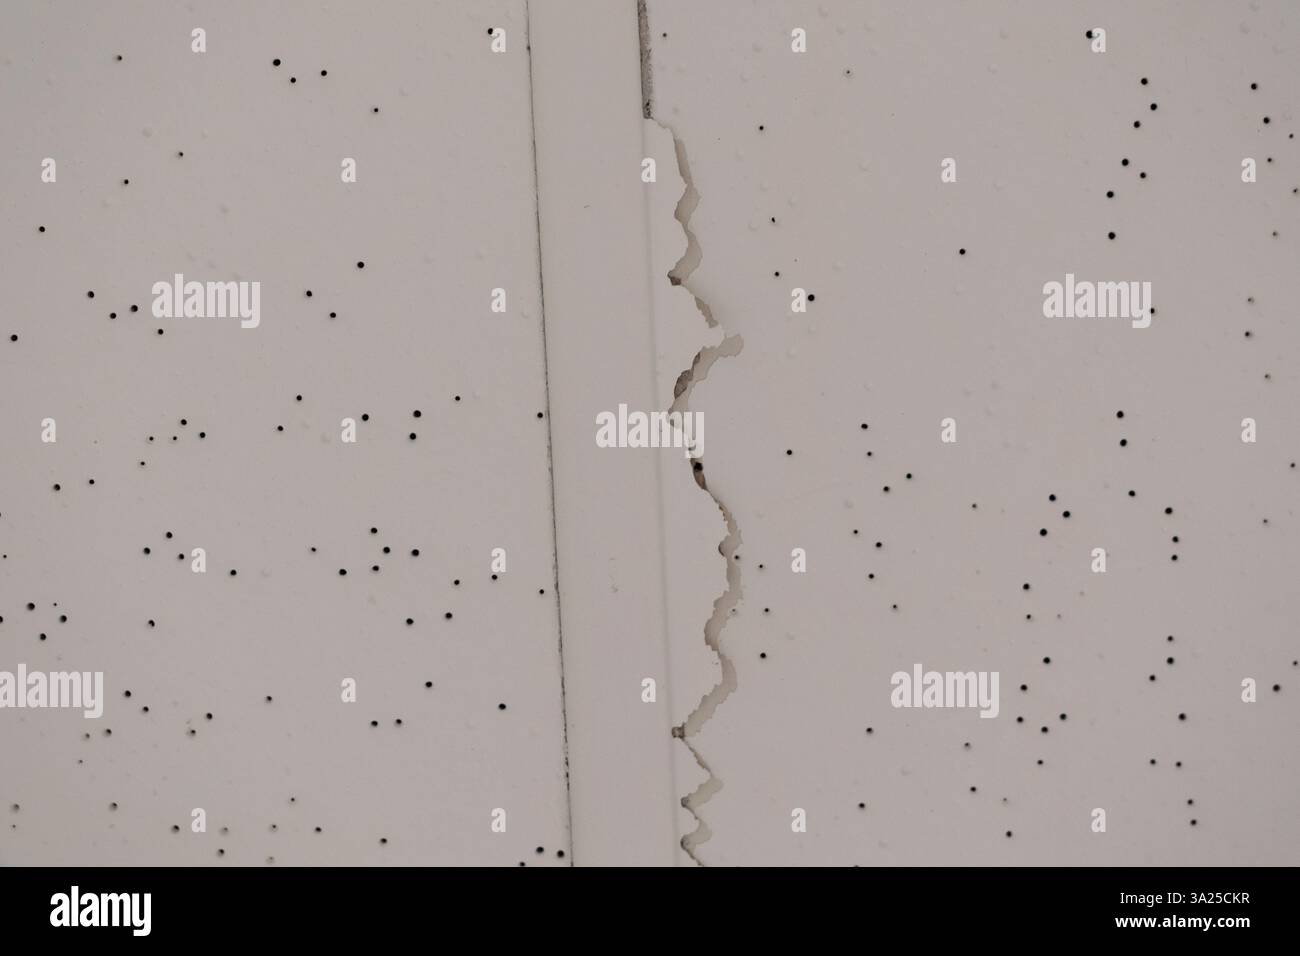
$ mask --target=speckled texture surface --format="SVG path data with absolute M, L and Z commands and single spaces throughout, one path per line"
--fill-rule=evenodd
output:
M 1095 4 L 1073 15 L 1032 2 L 868 7 L 855 3 L 699 4 L 650 0 L 654 115 L 685 143 L 700 201 L 690 221 L 703 255 L 691 284 L 744 352 L 715 366 L 690 403 L 709 420 L 708 483 L 739 523 L 743 598 L 720 638 L 738 685 L 692 741 L 722 785 L 700 811 L 713 835 L 695 851 L 706 864 L 1278 864 L 1296 862 L 1297 729 L 1293 570 L 1297 562 L 1297 221 L 1300 160 L 1295 142 L 1300 26 L 1293 4 Z M 1146 330 L 1119 319 L 1045 319 L 1042 286 L 1070 272 L 1082 279 L 1152 281 L 1156 316 Z M 920 663 L 929 671 L 1000 671 L 1002 708 L 994 720 L 968 710 L 892 708 L 890 676 Z M 1086 30 L 1108 27 L 1107 52 L 1093 54 Z M 1258 182 L 1241 182 L 1241 158 L 1257 159 Z M 794 287 L 810 293 L 806 314 L 790 311 Z M 807 30 L 807 54 L 791 53 L 792 29 Z M 807 573 L 791 573 L 794 547 L 807 550 Z M 1107 573 L 1092 573 L 1093 548 L 1107 549 Z M 1242 702 L 1242 679 L 1258 681 L 1258 702 Z M 1241 442 L 1244 417 L 1257 421 L 1258 442 Z M 941 183 L 941 162 L 956 159 L 957 182 Z M 941 442 L 942 419 L 956 420 L 956 443 Z M 793 809 L 806 811 L 807 832 L 792 833 Z M 1091 830 L 1095 808 L 1107 813 L 1106 833 Z
M 1295 864 L 1298 839 L 1297 461 L 1300 18 L 1289 2 L 1091 3 L 1086 11 L 1026 2 L 893 4 L 656 0 L 633 2 L 496 0 L 471 4 L 7 4 L 0 18 L 0 688 L 7 671 L 103 671 L 105 713 L 0 707 L 0 864 L 409 865 Z M 704 453 L 598 446 L 595 417 L 623 405 L 704 415 Z M 1148 328 L 1124 318 L 1047 318 L 1044 285 L 1067 278 L 1152 284 Z M 260 320 L 155 317 L 153 283 L 185 279 L 260 283 Z M 914 669 L 1000 675 L 996 717 L 969 707 L 894 707 L 893 677 Z
M 569 850 L 543 353 L 525 9 L 518 1 L 477 4 L 324 4 L 278 9 L 259 4 L 6 4 L 0 18 L 1 191 L 0 260 L 0 669 L 103 670 L 107 704 L 99 721 L 65 710 L 0 710 L 0 862 L 11 864 L 564 864 Z M 179 272 L 189 279 L 261 281 L 261 325 L 248 330 L 227 318 L 154 319 L 150 286 Z M 207 29 L 207 53 L 190 52 L 191 28 Z M 490 26 L 506 30 L 506 53 L 491 53 Z M 505 549 L 508 570 L 492 579 L 492 549 Z M 194 547 L 207 549 L 207 573 L 190 572 Z M 57 160 L 57 183 L 40 181 L 42 158 Z M 57 444 L 40 442 L 45 417 L 57 420 Z M 190 832 L 192 809 L 206 810 L 207 833 Z M 489 309 L 495 287 L 507 289 L 507 312 Z M 356 419 L 356 444 L 341 442 L 343 418 Z M 357 182 L 343 183 L 341 162 L 357 160 Z M 343 679 L 356 679 L 356 703 L 342 702 Z M 507 810 L 506 833 L 491 830 L 495 808 Z

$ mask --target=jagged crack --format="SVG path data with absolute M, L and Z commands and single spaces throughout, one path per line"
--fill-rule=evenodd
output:
M 704 697 L 683 723 L 673 729 L 673 735 L 682 741 L 708 777 L 696 790 L 682 798 L 682 805 L 695 817 L 696 829 L 682 838 L 681 846 L 690 858 L 703 866 L 695 850 L 712 836 L 711 831 L 701 815 L 701 809 L 723 785 L 691 740 L 738 685 L 734 665 L 722 648 L 721 633 L 743 593 L 736 553 L 741 543 L 741 534 L 732 513 L 714 492 L 709 490 L 701 458 L 689 460 L 698 486 L 711 496 L 723 516 L 727 532 L 718 549 L 726 564 L 726 590 L 715 600 L 712 612 L 704 627 L 704 640 L 719 660 L 722 679 Z M 696 306 L 710 328 L 718 325 L 709 307 L 690 286 L 689 279 L 701 262 L 702 255 L 698 241 L 690 226 L 690 219 L 700 199 L 692 179 L 685 146 L 668 126 L 658 123 L 672 135 L 680 174 L 686 187 L 673 212 L 687 239 L 687 249 L 666 276 L 671 284 L 683 286 L 693 297 Z M 717 359 L 738 355 L 743 347 L 743 338 L 734 334 L 724 338 L 719 344 L 702 348 L 676 381 L 671 412 L 686 412 L 695 386 L 704 380 Z

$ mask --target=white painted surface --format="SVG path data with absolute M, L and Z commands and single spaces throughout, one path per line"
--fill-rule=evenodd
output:
M 256 4 L 6 4 L 0 15 L 0 182 L 5 183 L 0 245 L 0 667 L 104 670 L 108 705 L 98 722 L 63 711 L 0 710 L 0 862 L 12 864 L 565 864 L 569 848 L 550 485 L 534 182 L 524 3 L 322 5 L 309 11 Z M 243 331 L 226 319 L 153 320 L 150 286 L 173 275 L 262 282 L 262 325 Z M 193 575 L 177 554 L 207 548 L 208 573 Z M 41 157 L 58 158 L 57 184 L 39 182 Z M 358 443 L 341 444 L 339 420 L 358 418 Z M 507 53 L 490 52 L 488 26 L 507 30 Z M 505 548 L 509 571 L 491 580 L 491 550 Z M 58 419 L 58 444 L 40 444 L 40 421 Z M 208 53 L 190 53 L 190 29 L 207 28 Z M 207 810 L 207 834 L 188 832 L 194 807 Z M 358 182 L 341 182 L 341 158 L 357 158 Z M 489 311 L 492 288 L 508 290 L 506 314 Z M 340 701 L 344 677 L 358 681 L 357 703 Z M 507 810 L 507 832 L 492 833 L 491 812 Z
M 164 4 L 7 6 L 0 15 L 0 183 L 0 669 L 103 669 L 109 702 L 99 722 L 65 711 L 0 710 L 0 864 L 616 864 L 1293 864 L 1297 841 L 1294 607 L 1296 407 L 1297 22 L 1288 4 L 1092 4 L 1084 15 L 1029 2 L 908 5 L 647 1 L 648 84 L 643 85 L 635 3 L 324 4 L 307 15 L 240 2 L 194 12 Z M 1151 326 L 1043 318 L 1041 287 L 1064 277 L 1151 280 L 1158 312 Z M 223 319 L 153 320 L 149 287 L 174 275 L 262 282 L 262 325 L 252 331 Z M 681 451 L 598 448 L 595 416 L 619 407 L 704 413 L 704 490 Z M 891 674 L 925 669 L 1000 672 L 1001 714 L 890 707 Z M 365 414 L 355 446 L 340 442 L 339 419 Z M 1106 25 L 1108 52 L 1091 53 L 1084 31 Z M 39 182 L 42 157 L 58 158 L 58 184 Z M 805 314 L 790 311 L 793 287 L 816 295 Z M 1259 182 L 1239 182 L 1241 157 L 1258 159 Z M 358 159 L 358 183 L 339 182 L 341 158 Z M 42 418 L 58 419 L 58 444 L 39 442 Z M 207 548 L 207 575 L 176 555 Z M 1259 421 L 1258 443 L 1239 441 L 1244 416 Z M 207 810 L 208 833 L 189 833 L 192 808 Z M 490 577 L 494 547 L 507 549 L 508 572 Z M 1107 574 L 1087 568 L 1095 546 L 1108 549 Z M 207 29 L 208 53 L 190 52 L 192 27 Z M 1258 703 L 1239 701 L 1245 676 L 1259 681 Z M 358 680 L 358 703 L 340 701 L 342 678 Z M 789 51 L 794 27 L 808 31 L 808 53 Z M 944 157 L 958 160 L 957 183 L 939 181 Z M 957 444 L 939 442 L 945 417 L 958 421 Z M 807 549 L 808 573 L 790 572 L 794 547 Z M 1089 831 L 1094 807 L 1107 809 L 1107 833 Z M 717 498 L 736 521 L 730 548 Z
M 1290 4 L 1090 4 L 1086 15 L 1031 2 L 874 7 L 854 3 L 710 4 L 649 0 L 655 115 L 687 145 L 700 202 L 691 221 L 703 254 L 692 282 L 726 331 L 744 336 L 744 352 L 716 365 L 693 399 L 709 420 L 708 483 L 735 514 L 743 537 L 743 601 L 721 636 L 739 683 L 696 742 L 723 785 L 701 811 L 713 834 L 697 854 L 710 864 L 1282 864 L 1296 861 L 1295 619 L 1297 395 L 1296 148 L 1297 26 Z M 1083 278 L 1152 280 L 1158 312 L 1152 325 L 1043 318 L 1041 285 L 1071 271 Z M 891 708 L 890 675 L 919 661 L 929 670 L 1001 671 L 1002 714 Z M 1108 53 L 1090 53 L 1085 30 L 1109 26 Z M 1259 157 L 1260 182 L 1241 184 L 1240 157 Z M 816 294 L 805 315 L 790 312 L 793 286 Z M 1240 442 L 1242 417 L 1261 422 L 1258 444 Z M 1109 549 L 1108 574 L 1088 570 L 1094 546 Z M 940 183 L 940 160 L 958 158 L 958 183 Z M 940 444 L 940 419 L 958 420 L 958 443 Z M 808 573 L 790 573 L 792 547 L 808 549 Z M 1240 679 L 1258 679 L 1259 702 L 1241 703 Z M 791 53 L 790 30 L 807 29 L 808 53 Z M 1108 832 L 1090 832 L 1094 807 L 1108 810 Z M 807 810 L 807 833 L 791 833 L 792 809 Z

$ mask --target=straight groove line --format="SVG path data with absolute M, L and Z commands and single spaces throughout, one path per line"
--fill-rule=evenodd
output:
M 558 537 L 553 456 L 553 436 L 550 401 L 549 364 L 546 330 L 546 316 L 540 218 L 540 183 L 538 167 L 537 134 L 535 112 L 535 87 L 531 46 L 531 4 L 525 0 L 525 46 L 528 57 L 530 122 L 532 145 L 537 244 L 539 293 L 543 347 L 543 366 L 546 397 L 547 459 L 552 508 L 552 534 L 555 602 L 560 663 L 560 680 L 566 811 L 569 839 L 569 867 L 575 867 L 577 854 L 575 850 L 571 792 L 562 608 L 559 582 Z

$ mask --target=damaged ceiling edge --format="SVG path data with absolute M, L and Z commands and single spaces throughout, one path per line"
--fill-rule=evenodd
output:
M 722 660 L 701 633 L 702 623 L 710 618 L 719 595 L 728 591 L 725 563 L 717 561 L 718 543 L 727 533 L 716 502 L 701 492 L 702 459 L 686 457 L 680 450 L 661 451 L 657 460 L 663 497 L 661 518 L 664 529 L 664 580 L 669 668 L 667 701 L 672 727 L 683 727 L 716 686 L 728 683 Z M 707 325 L 689 289 L 669 280 L 669 274 L 687 259 L 690 243 L 676 216 L 688 189 L 673 160 L 676 146 L 670 131 L 652 120 L 642 121 L 645 155 L 656 160 L 659 182 L 645 185 L 649 239 L 648 276 L 660 278 L 649 283 L 656 347 L 654 358 L 657 408 L 684 413 L 701 356 L 716 349 L 722 340 L 722 329 Z M 700 788 L 709 786 L 710 772 L 688 742 L 672 742 L 678 863 L 693 866 L 700 862 L 681 845 L 684 837 L 699 839 L 699 819 L 681 797 L 692 793 L 698 802 Z
M 724 784 L 692 740 L 737 686 L 735 667 L 721 645 L 721 633 L 743 593 L 736 554 L 742 538 L 731 511 L 707 485 L 702 447 L 698 457 L 680 462 L 661 462 L 667 527 L 665 588 L 668 592 L 670 660 L 674 662 L 672 684 L 675 699 L 699 701 L 688 713 L 673 713 L 673 734 L 689 753 L 689 761 L 676 761 L 678 781 L 693 780 L 695 785 L 680 798 L 688 817 L 683 820 L 680 846 L 688 861 L 703 866 L 698 849 L 712 834 L 700 811 Z M 738 335 L 726 336 L 707 303 L 692 290 L 689 280 L 703 257 L 689 221 L 700 199 L 691 177 L 686 147 L 669 126 L 654 117 L 648 43 L 649 31 L 644 2 L 638 4 L 646 156 L 654 158 L 665 179 L 655 185 L 648 220 L 651 230 L 651 277 L 663 277 L 651 286 L 656 345 L 656 376 L 662 401 L 672 413 L 689 414 L 690 395 L 718 359 L 738 355 L 744 344 Z M 674 170 L 681 189 L 670 211 L 667 206 L 668 180 Z M 716 559 L 707 557 L 715 551 L 723 557 L 723 580 L 719 594 Z M 710 529 L 707 540 L 701 540 L 701 530 Z M 685 483 L 685 478 L 694 478 L 694 489 Z M 698 494 L 703 489 L 712 505 Z
M 736 686 L 735 672 L 721 646 L 721 631 L 741 595 L 735 550 L 741 537 L 730 513 L 702 478 L 705 431 L 699 433 L 699 457 L 686 457 L 682 448 L 612 452 L 593 441 L 595 414 L 625 403 L 631 408 L 685 413 L 715 360 L 739 353 L 740 337 L 729 337 L 689 285 L 702 253 L 688 223 L 698 200 L 683 147 L 668 127 L 637 114 L 650 108 L 638 46 L 636 7 L 593 0 L 575 0 L 562 5 L 534 5 L 530 13 L 530 44 L 534 67 L 540 235 L 548 321 L 545 330 L 554 454 L 555 510 L 560 599 L 565 610 L 562 664 L 567 701 L 573 860 L 574 865 L 697 865 L 709 831 L 700 818 L 701 808 L 723 783 L 707 753 L 696 752 L 698 731 Z M 656 159 L 658 182 L 642 182 L 637 169 L 647 156 Z M 658 683 L 658 701 L 645 701 L 638 690 L 647 676 Z M 593 45 L 584 41 L 596 28 L 620 42 Z M 602 129 L 602 149 L 589 149 L 585 132 Z

